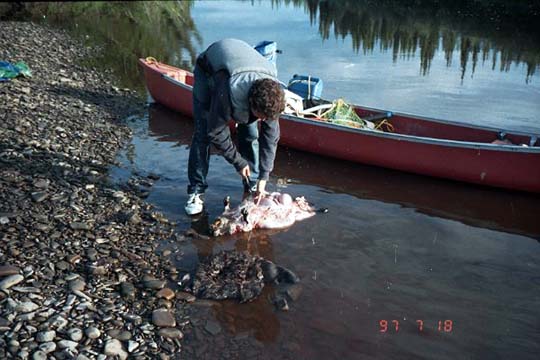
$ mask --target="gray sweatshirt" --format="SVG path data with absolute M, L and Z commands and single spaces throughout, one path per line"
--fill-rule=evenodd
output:
M 234 166 L 238 172 L 243 168 L 249 164 L 240 154 L 233 143 L 228 123 L 232 116 L 233 111 L 230 98 L 230 85 L 229 80 L 230 76 L 226 70 L 221 70 L 214 73 L 213 77 L 214 85 L 211 94 L 211 101 L 207 127 L 207 132 L 211 142 L 222 154 L 226 160 Z M 279 121 L 261 121 L 261 127 L 259 133 L 259 180 L 268 180 L 269 175 L 273 168 L 277 147 L 280 134 Z M 251 113 L 248 124 L 258 120 Z

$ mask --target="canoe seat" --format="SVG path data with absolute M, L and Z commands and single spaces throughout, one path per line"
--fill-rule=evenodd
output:
M 186 73 L 182 71 L 174 71 L 170 72 L 167 72 L 166 75 L 180 82 L 185 83 L 186 83 Z
M 293 115 L 301 117 L 313 117 L 319 119 L 324 111 L 332 108 L 333 104 L 331 103 L 320 104 L 306 109 L 304 109 L 304 99 L 297 94 L 287 89 L 284 89 L 285 94 L 286 106 L 284 113 Z
M 304 110 L 303 103 L 303 98 L 287 89 L 283 89 L 285 93 L 285 97 L 286 105 L 284 112 L 286 114 L 294 115 L 299 116 L 300 113 Z
M 322 104 L 303 110 L 300 115 L 307 116 L 312 116 L 317 118 L 321 118 L 321 115 L 327 110 L 331 109 L 333 106 L 333 104 Z

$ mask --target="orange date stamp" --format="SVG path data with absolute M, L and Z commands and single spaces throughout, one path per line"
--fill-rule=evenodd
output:
M 422 332 L 426 329 L 435 329 L 440 332 L 452 333 L 454 325 L 452 320 L 446 319 L 448 320 L 439 320 L 433 323 L 435 324 L 427 323 L 427 324 L 422 320 L 416 320 L 416 325 L 418 332 Z M 400 329 L 400 324 L 399 320 L 386 320 L 382 319 L 384 320 L 379 320 L 379 333 L 398 333 Z

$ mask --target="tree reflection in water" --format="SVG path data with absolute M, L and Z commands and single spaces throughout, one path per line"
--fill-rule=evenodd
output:
M 279 6 L 283 4 L 303 7 L 309 13 L 311 22 L 319 21 L 319 32 L 323 39 L 328 39 L 333 31 L 335 38 L 351 36 L 354 50 L 369 53 L 377 47 L 386 51 L 391 50 L 394 62 L 400 57 L 409 58 L 420 52 L 420 72 L 424 75 L 428 74 L 433 59 L 438 49 L 444 50 L 447 66 L 451 65 L 453 52 L 460 51 L 461 79 L 465 77 L 469 64 L 473 75 L 479 60 L 491 62 L 493 70 L 498 67 L 501 71 L 508 71 L 512 63 L 519 65 L 524 64 L 527 68 L 527 83 L 540 65 L 540 3 L 532 1 L 513 2 L 509 1 L 470 1 L 462 0 L 447 2 L 432 0 L 406 0 L 402 1 L 390 0 L 375 1 L 371 0 L 273 0 L 274 5 Z

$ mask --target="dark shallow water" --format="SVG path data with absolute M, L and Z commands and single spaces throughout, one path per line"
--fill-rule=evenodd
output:
M 287 358 L 325 359 L 388 358 L 506 358 L 520 354 L 519 358 L 535 358 L 540 350 L 539 318 L 540 290 L 540 202 L 538 197 L 530 194 L 509 192 L 413 175 L 324 158 L 280 147 L 270 188 L 296 195 L 303 195 L 318 206 L 329 208 L 329 212 L 296 224 L 287 230 L 213 239 L 196 239 L 186 244 L 166 245 L 185 254 L 177 264 L 180 269 L 193 270 L 200 259 L 222 249 L 246 250 L 293 269 L 302 279 L 303 293 L 288 312 L 278 312 L 266 298 L 273 290 L 269 289 L 252 304 L 239 304 L 226 301 L 214 309 L 214 315 L 224 330 L 224 343 L 239 336 L 254 338 L 253 355 L 264 359 Z M 135 135 L 131 149 L 122 156 L 123 166 L 114 170 L 113 177 L 121 179 L 132 172 L 154 172 L 162 177 L 153 188 L 148 199 L 178 223 L 179 230 L 184 231 L 191 226 L 199 231 L 204 231 L 208 223 L 220 213 L 223 195 L 230 194 L 236 204 L 241 198 L 240 179 L 221 157 L 212 156 L 207 197 L 207 214 L 193 221 L 183 213 L 186 181 L 186 165 L 193 126 L 191 120 L 155 104 L 150 107 L 146 118 L 132 120 Z M 382 332 L 380 320 L 388 321 L 388 332 Z M 423 330 L 419 331 L 417 320 L 423 320 Z M 399 320 L 397 333 L 391 320 Z

